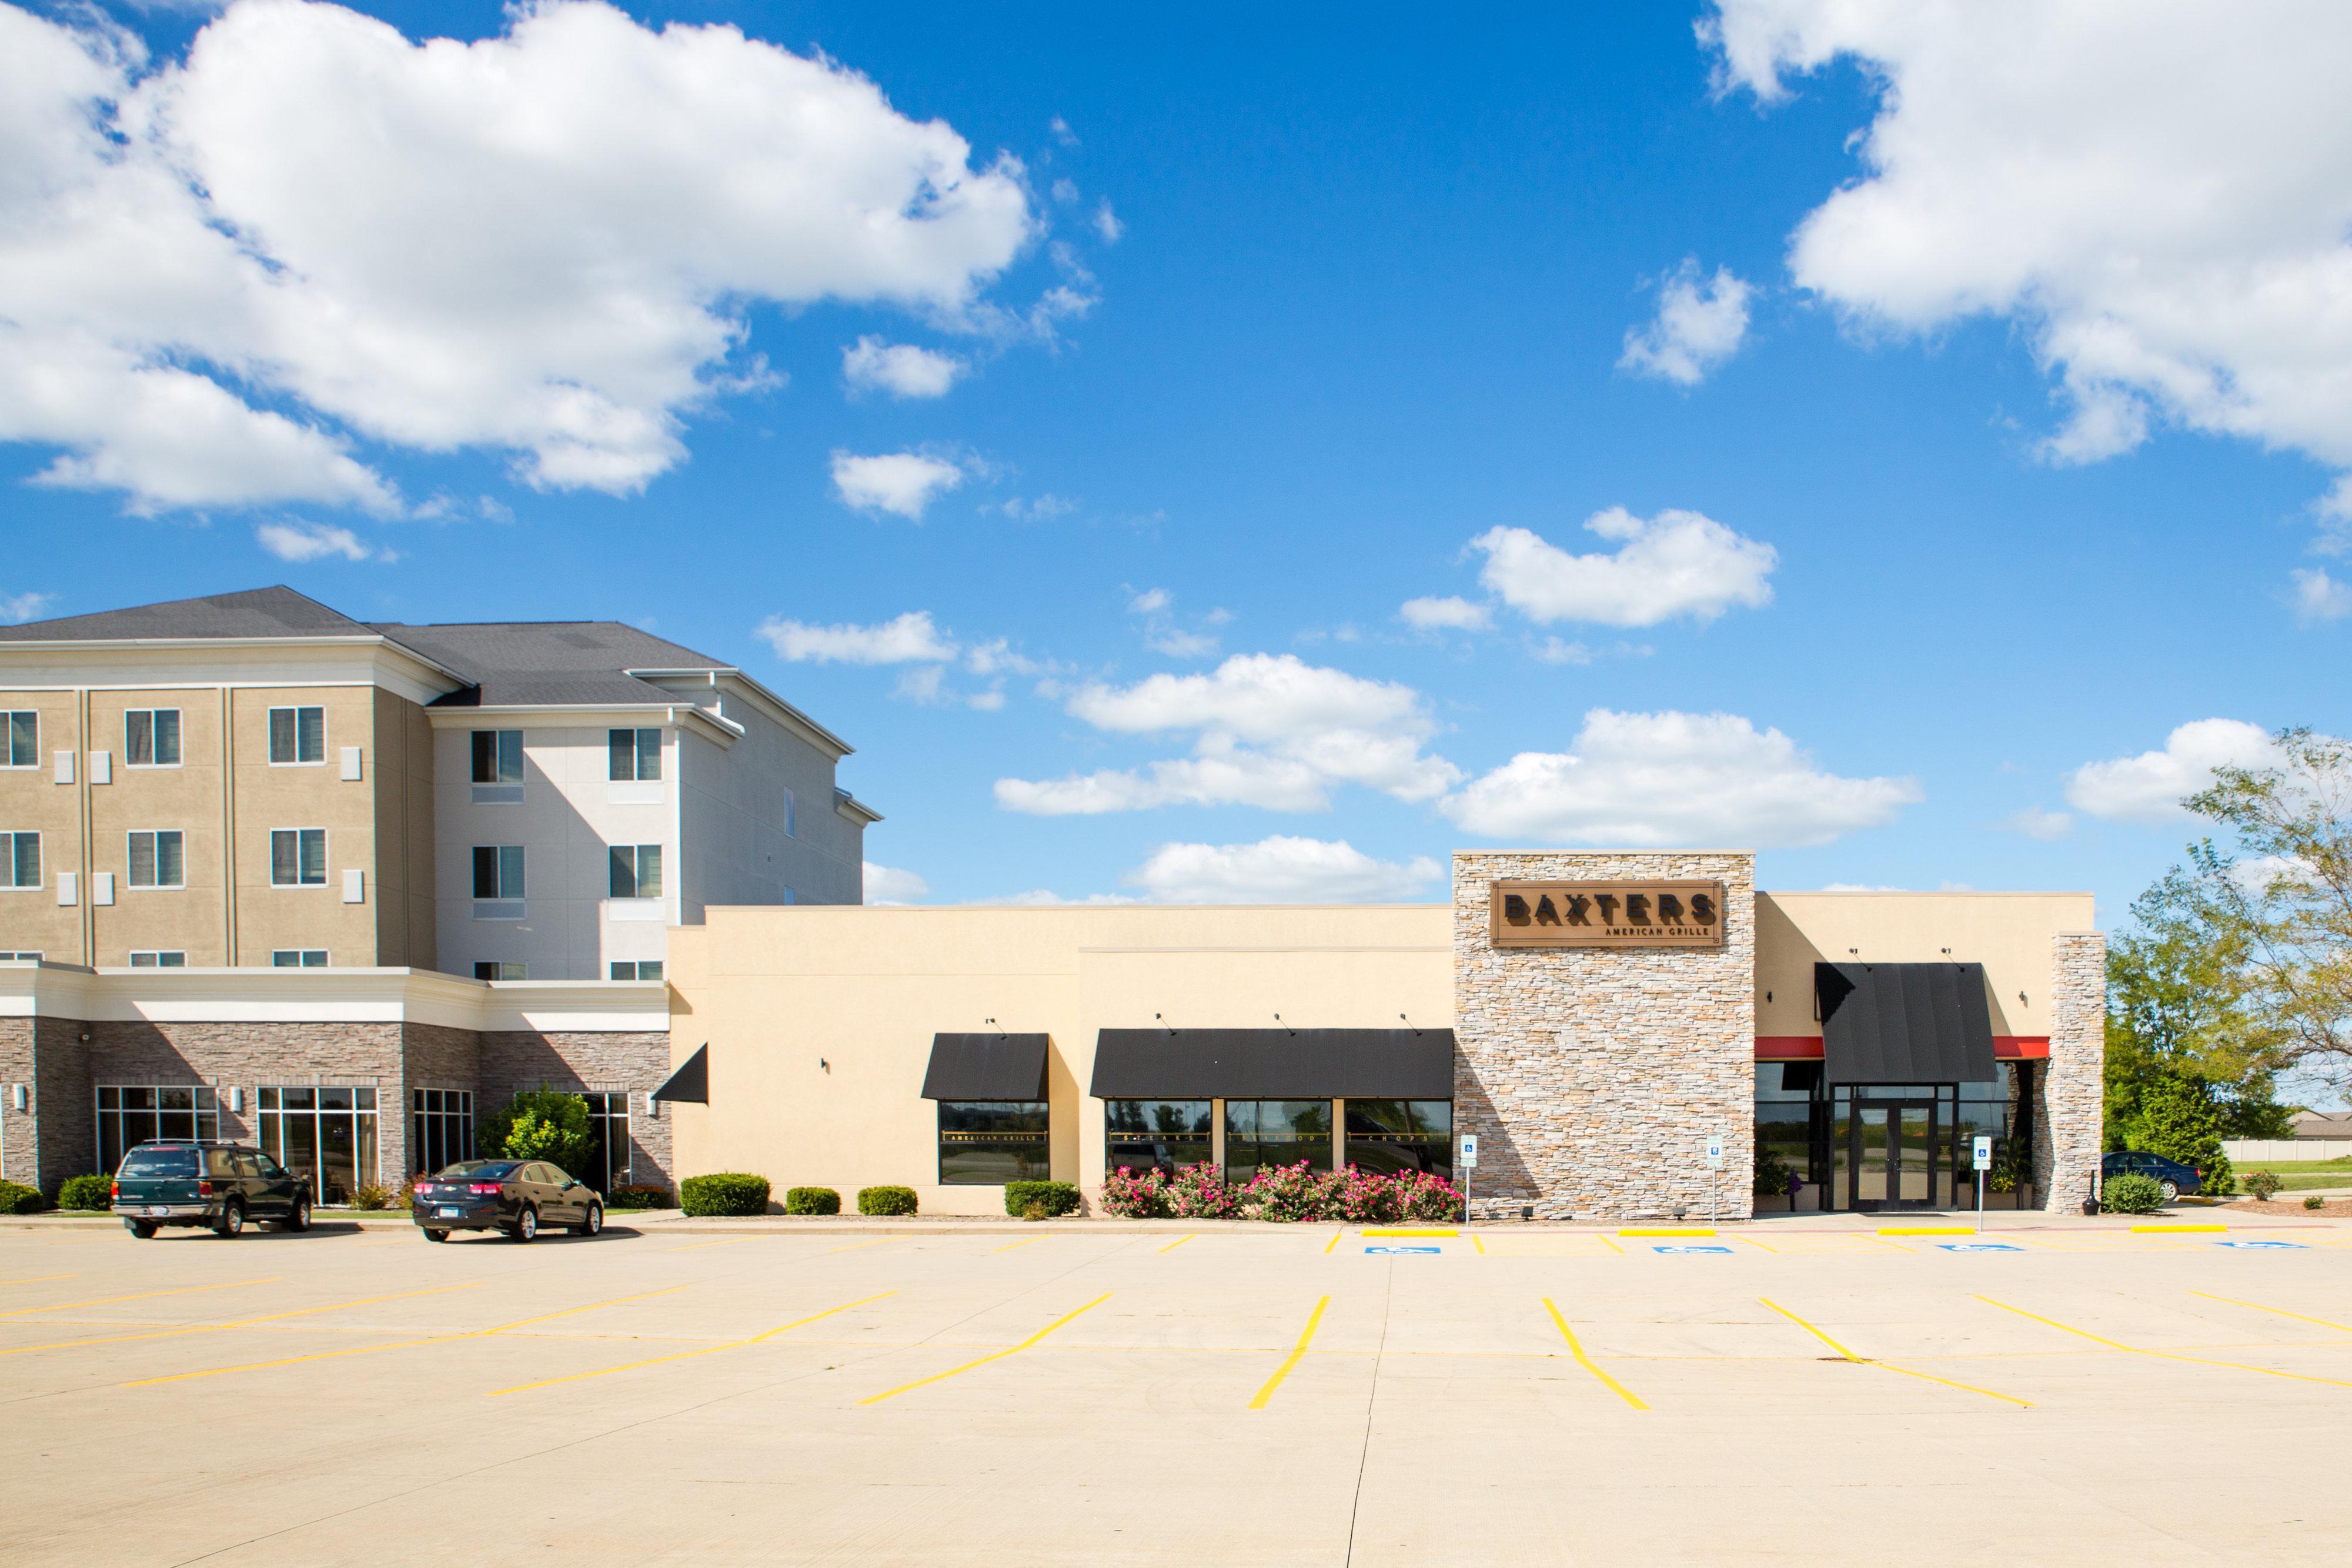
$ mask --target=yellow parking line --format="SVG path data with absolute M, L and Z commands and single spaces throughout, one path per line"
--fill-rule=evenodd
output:
M 1346 1232 L 1344 1228 L 1332 1235 L 1323 1250 L 1326 1256 L 1333 1252 L 1340 1239 L 1344 1238 Z
M 1267 1406 L 1273 1396 L 1307 1353 L 1331 1298 L 1324 1294 L 1313 1310 L 1293 1350 L 1249 1403 L 1247 1409 L 1261 1410 Z
M 2328 1327 L 2352 1333 L 2352 1325 L 2234 1299 L 2199 1291 L 2189 1291 L 2189 1294 Z
M 48 1282 L 77 1277 L 71 1273 L 32 1277 L 20 1280 L 0 1281 L 0 1286 L 20 1285 L 39 1282 Z
M 1031 1245 L 1051 1238 L 1047 1236 L 1037 1236 L 992 1249 L 992 1252 L 1000 1252 Z
M 1195 1233 L 1189 1233 L 1158 1249 L 1162 1254 L 1172 1250 L 1195 1238 Z
M 2159 1234 L 2226 1232 L 2229 1228 L 2226 1224 L 2214 1223 L 2184 1224 L 2171 1223 L 2133 1224 L 2129 1228 L 2133 1234 Z
M 265 1322 L 340 1310 L 396 1299 L 477 1288 L 475 1282 L 393 1294 L 268 1314 L 216 1324 L 205 1324 L 134 1333 L 94 1337 L 36 1345 L 14 1347 L 0 1352 L 4 1355 L 126 1343 L 228 1331 Z
M 1542 1301 L 1576 1361 L 1602 1384 L 1634 1409 L 1646 1410 L 1651 1408 L 1592 1361 L 1583 1349 L 1564 1316 L 1551 1299 L 1543 1297 Z
M 1732 1239 L 1769 1252 L 1778 1253 L 1781 1249 L 1736 1232 Z
M 178 1288 L 12 1310 L 0 1312 L 0 1317 L 10 1317 L 124 1301 L 201 1292 L 267 1283 L 278 1282 L 278 1276 L 264 1279 L 233 1281 L 222 1284 Z
M 1058 1319 L 1020 1343 L 944 1372 L 925 1377 L 859 1401 L 860 1406 L 877 1404 L 933 1383 L 939 1382 L 1030 1348 L 1077 1317 L 1109 1300 L 1112 1292 L 1107 1293 Z
M 235 1373 L 264 1370 L 326 1359 L 334 1359 L 378 1352 L 487 1337 L 514 1329 L 633 1301 L 676 1292 L 688 1288 L 681 1286 L 587 1304 L 482 1330 L 432 1336 L 418 1340 L 318 1353 L 255 1364 L 247 1364 L 130 1382 L 122 1386 L 132 1387 L 195 1380 Z
M 1996 1392 L 1876 1359 L 1858 1355 L 1816 1326 L 1769 1299 L 1759 1298 L 1760 1302 L 1803 1329 L 1836 1352 L 1844 1360 L 1852 1364 L 1869 1365 L 2029 1408 L 2032 1407 L 2032 1403 Z
M 1624 1249 L 1612 1239 L 1604 1234 L 1598 1238 L 1613 1251 L 1621 1255 L 1624 1255 Z
M 1474 1231 L 1471 1236 L 1475 1250 L 1481 1255 L 1485 1255 L 1486 1251 L 1482 1238 Z
M 530 1383 L 490 1392 L 487 1396 L 500 1396 L 572 1382 L 593 1378 L 761 1343 L 781 1333 L 897 1293 L 893 1290 L 845 1303 L 741 1340 L 601 1369 Z
M 2261 1366 L 2131 1346 L 2005 1303 L 1980 1294 L 1976 1298 L 2000 1309 L 2120 1352 L 2200 1364 L 2220 1366 L 2282 1378 L 2342 1387 L 2352 1387 L 2352 1383 L 2285 1372 Z

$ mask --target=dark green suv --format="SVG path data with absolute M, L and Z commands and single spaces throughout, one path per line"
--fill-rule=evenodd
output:
M 161 1227 L 207 1227 L 225 1239 L 238 1236 L 247 1221 L 268 1221 L 297 1233 L 310 1228 L 312 1197 L 309 1178 L 287 1171 L 265 1153 L 234 1143 L 176 1140 L 142 1143 L 127 1153 L 114 1179 L 112 1210 L 140 1239 L 152 1239 Z

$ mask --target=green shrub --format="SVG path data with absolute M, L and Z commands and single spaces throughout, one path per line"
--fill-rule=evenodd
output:
M 897 1217 L 914 1216 L 918 1211 L 918 1197 L 913 1188 L 901 1186 L 880 1186 L 859 1189 L 856 1199 L 858 1213 L 871 1217 Z
M 1080 1205 L 1079 1190 L 1073 1182 L 1049 1181 L 1011 1181 L 1004 1186 L 1004 1207 L 1008 1215 L 1027 1218 L 1051 1218 L 1076 1212 Z M 1043 1214 L 1031 1214 L 1032 1208 L 1043 1209 Z
M 2305 1197 L 2303 1200 L 2303 1207 L 2307 1210 L 2317 1210 L 2324 1207 L 2325 1200 L 2321 1196 L 2313 1195 Z
M 676 1206 L 668 1187 L 654 1185 L 636 1184 L 617 1186 L 606 1199 L 607 1208 L 632 1210 L 663 1209 Z
M 63 1208 L 83 1210 L 109 1210 L 112 1205 L 111 1178 L 101 1175 L 87 1175 L 68 1178 L 60 1186 L 58 1197 L 58 1206 Z
M 2281 1184 L 2279 1177 L 2268 1169 L 2258 1169 L 2244 1178 L 2244 1186 L 2258 1201 L 2266 1202 L 2279 1190 Z
M 2135 1174 L 2126 1173 L 2110 1176 L 2105 1181 L 2102 1193 L 2102 1205 L 2107 1211 L 2123 1214 L 2144 1214 L 2155 1212 L 2163 1202 L 2161 1186 L 2155 1178 Z
M 587 1103 L 581 1095 L 548 1090 L 520 1092 L 510 1102 L 486 1113 L 477 1124 L 477 1146 L 482 1157 L 547 1161 L 574 1179 L 597 1186 L 604 1179 Z
M 1752 1187 L 1752 1195 L 1756 1197 L 1780 1197 L 1789 1195 L 1790 1180 L 1793 1173 L 1776 1149 L 1768 1145 L 1759 1147 L 1756 1152 Z
M 689 1217 L 760 1215 L 766 1212 L 772 1185 L 764 1176 L 740 1173 L 716 1173 L 685 1178 L 680 1186 L 682 1210 Z
M 784 1212 L 789 1215 L 820 1216 L 840 1214 L 841 1198 L 837 1189 L 817 1186 L 797 1186 L 787 1190 L 784 1200 Z
M 26 1215 L 39 1213 L 48 1207 L 47 1200 L 37 1189 L 0 1179 L 0 1214 Z
M 354 1188 L 350 1197 L 350 1206 L 355 1209 L 364 1211 L 382 1211 L 393 1206 L 393 1194 L 380 1185 L 369 1184 Z

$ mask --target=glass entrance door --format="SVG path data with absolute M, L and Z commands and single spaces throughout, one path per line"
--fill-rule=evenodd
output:
M 1927 1207 L 1937 1190 L 1937 1105 L 1933 1099 L 1916 1101 L 1857 1101 L 1850 1127 L 1851 1208 L 1862 1211 Z

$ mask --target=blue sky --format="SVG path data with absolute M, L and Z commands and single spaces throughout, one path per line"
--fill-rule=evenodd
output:
M 866 843 L 900 897 L 1437 898 L 1449 849 L 1519 842 L 1755 844 L 1763 885 L 2095 889 L 2109 925 L 2193 831 L 2166 801 L 2283 724 L 2343 731 L 2352 453 L 2351 167 L 2312 132 L 2352 113 L 2313 65 L 2326 6 L 2221 32 L 2191 7 L 2120 41 L 2076 7 L 1906 8 L 1864 20 L 1807 0 L 1368 18 L 1360 8 L 1195 8 L 1143 21 L 1085 7 L 794 5 L 371 8 L 397 33 L 282 0 L 209 12 L 123 8 L 108 32 L 64 9 L 0 10 L 0 97 L 18 100 L 0 285 L 23 336 L 0 350 L 0 491 L 12 547 L 0 594 L 22 618 L 284 581 L 359 617 L 411 620 L 621 618 L 742 665 L 856 745 L 843 781 L 887 815 Z

